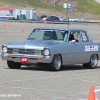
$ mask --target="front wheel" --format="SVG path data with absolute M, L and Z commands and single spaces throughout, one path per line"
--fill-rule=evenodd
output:
M 95 54 L 91 56 L 89 63 L 83 64 L 84 69 L 85 68 L 89 68 L 93 69 L 97 67 L 98 59 L 97 55 Z
M 17 63 L 12 61 L 7 61 L 7 64 L 9 68 L 14 69 L 19 69 L 21 67 L 21 63 Z
M 48 64 L 48 66 L 46 66 L 50 69 L 49 70 L 57 71 L 60 70 L 62 64 L 61 61 L 61 56 L 57 54 L 57 55 L 54 56 L 52 63 Z

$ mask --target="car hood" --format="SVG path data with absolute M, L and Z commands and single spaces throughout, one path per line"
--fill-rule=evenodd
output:
M 26 49 L 24 48 L 37 49 L 44 49 L 44 47 L 51 45 L 58 44 L 62 42 L 63 41 L 49 40 L 25 40 L 27 41 L 16 42 L 12 42 L 4 45 L 7 46 L 9 48 L 23 48 Z

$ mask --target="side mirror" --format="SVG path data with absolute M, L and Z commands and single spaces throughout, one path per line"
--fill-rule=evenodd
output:
M 76 41 L 77 40 L 73 40 L 69 41 L 69 43 L 75 43 Z

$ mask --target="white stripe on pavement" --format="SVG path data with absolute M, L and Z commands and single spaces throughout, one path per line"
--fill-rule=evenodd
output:
M 100 91 L 100 89 L 97 89 L 94 91 L 95 93 Z

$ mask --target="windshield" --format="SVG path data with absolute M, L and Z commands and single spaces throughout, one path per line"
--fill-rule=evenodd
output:
M 33 31 L 28 38 L 28 40 L 31 39 L 44 40 L 57 40 L 60 41 L 58 40 L 62 41 L 66 41 L 66 40 L 68 36 L 68 31 L 62 30 L 58 30 L 44 29 L 37 29 L 33 30 Z

